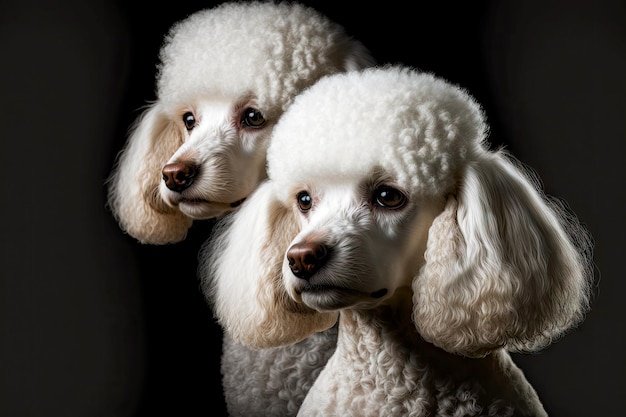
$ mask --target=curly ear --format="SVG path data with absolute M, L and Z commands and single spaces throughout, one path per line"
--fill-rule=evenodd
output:
M 476 163 L 468 167 L 456 198 L 450 197 L 444 212 L 436 218 L 430 230 L 425 257 L 426 263 L 414 281 L 414 322 L 425 339 L 448 351 L 469 356 L 482 356 L 497 348 L 503 347 L 512 351 L 531 351 L 543 348 L 581 321 L 589 306 L 591 275 L 591 239 L 579 223 L 561 207 L 546 199 L 534 181 L 515 159 L 501 152 L 483 154 Z
M 236 342 L 254 348 L 270 348 L 295 343 L 318 331 L 331 327 L 337 321 L 336 313 L 320 313 L 294 301 L 285 291 L 282 274 L 282 266 L 286 251 L 299 230 L 299 220 L 295 218 L 290 208 L 286 207 L 275 198 L 271 182 L 267 181 L 260 185 L 238 210 L 220 220 L 213 230 L 213 234 L 201 249 L 199 272 L 204 292 L 221 326 Z
M 168 116 L 161 105 L 157 103 L 148 108 L 136 121 L 125 147 L 118 157 L 112 174 L 108 180 L 108 205 L 123 230 L 141 242 L 152 244 L 163 244 L 181 241 L 186 237 L 187 231 L 192 224 L 192 220 L 174 208 L 168 206 L 161 198 L 157 189 L 162 179 L 162 168 L 174 152 L 182 145 L 183 139 L 181 132 Z

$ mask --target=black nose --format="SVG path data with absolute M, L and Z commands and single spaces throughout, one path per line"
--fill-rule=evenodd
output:
M 286 254 L 290 268 L 294 275 L 299 278 L 308 280 L 327 260 L 328 252 L 327 248 L 323 244 L 312 242 L 305 242 L 307 243 L 295 244 L 290 247 Z
M 174 163 L 168 164 L 163 167 L 162 172 L 163 179 L 168 189 L 173 191 L 180 192 L 189 187 L 192 183 L 197 171 L 197 167 L 193 164 L 182 162 L 178 162 Z

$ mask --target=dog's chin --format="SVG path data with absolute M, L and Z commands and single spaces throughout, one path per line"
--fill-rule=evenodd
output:
M 367 308 L 377 305 L 380 301 L 387 293 L 387 289 L 382 289 L 372 292 L 366 292 L 352 289 L 328 286 L 321 286 L 309 285 L 302 289 L 299 295 L 303 303 L 307 306 L 321 312 L 328 311 L 335 311 L 350 308 Z
M 225 203 L 202 200 L 196 200 L 182 199 L 177 202 L 177 206 L 180 211 L 187 216 L 195 220 L 201 220 L 221 217 L 233 211 L 240 206 L 243 201 L 243 199 L 230 203 Z

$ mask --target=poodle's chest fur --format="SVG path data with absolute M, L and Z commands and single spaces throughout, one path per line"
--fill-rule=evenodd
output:
M 305 400 L 298 415 L 302 417 L 321 416 L 411 416 L 415 417 L 436 416 L 487 416 L 542 415 L 542 411 L 533 410 L 536 399 L 534 391 L 524 380 L 517 377 L 518 370 L 504 351 L 481 359 L 469 359 L 449 354 L 423 341 L 409 320 L 396 320 L 395 312 L 343 311 L 340 317 L 337 349 L 318 378 Z M 520 396 L 527 399 L 520 401 Z

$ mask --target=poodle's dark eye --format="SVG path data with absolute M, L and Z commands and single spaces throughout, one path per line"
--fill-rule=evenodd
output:
M 243 111 L 241 122 L 243 126 L 252 128 L 256 129 L 264 126 L 266 122 L 265 118 L 259 110 L 252 108 L 247 108 Z
M 196 120 L 194 114 L 191 112 L 187 112 L 183 115 L 182 119 L 187 130 L 190 131 L 196 126 Z
M 403 193 L 396 189 L 389 186 L 380 186 L 374 191 L 373 198 L 373 204 L 388 209 L 396 209 L 400 208 L 406 204 L 407 198 Z
M 310 195 L 306 191 L 302 191 L 297 194 L 297 202 L 299 209 L 303 212 L 308 212 L 312 207 L 312 199 Z

